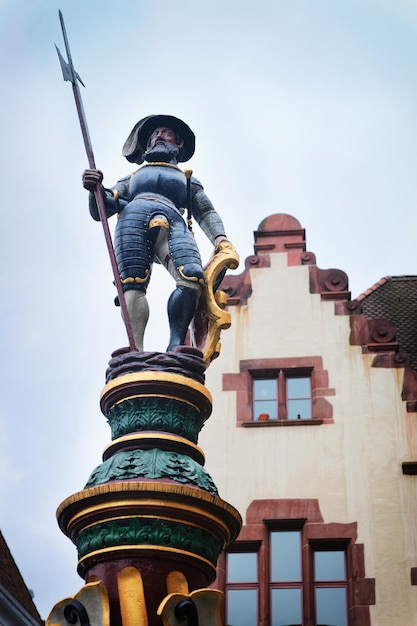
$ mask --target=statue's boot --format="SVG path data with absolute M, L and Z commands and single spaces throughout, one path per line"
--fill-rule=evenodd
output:
M 189 325 L 195 313 L 199 293 L 194 289 L 183 286 L 178 286 L 172 293 L 168 301 L 168 314 L 170 329 L 170 340 L 167 348 L 167 352 L 172 350 L 177 347 L 184 344 Z

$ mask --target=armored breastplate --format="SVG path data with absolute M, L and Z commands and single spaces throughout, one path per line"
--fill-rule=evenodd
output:
M 186 178 L 182 171 L 173 167 L 162 165 L 147 165 L 142 167 L 134 173 L 130 182 L 130 195 L 133 198 L 143 193 L 149 193 L 158 194 L 165 197 L 173 202 L 178 209 L 182 208 L 186 206 L 187 191 L 186 186 Z

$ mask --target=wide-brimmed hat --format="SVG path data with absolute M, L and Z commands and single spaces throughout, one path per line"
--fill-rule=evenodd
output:
M 140 120 L 134 127 L 128 137 L 123 147 L 122 154 L 128 161 L 140 164 L 143 162 L 143 154 L 146 150 L 147 145 L 150 134 L 157 128 L 162 126 L 170 128 L 180 136 L 184 143 L 178 154 L 177 160 L 180 162 L 188 161 L 193 155 L 195 150 L 195 136 L 193 132 L 187 124 L 178 118 L 170 115 L 157 114 L 148 116 Z

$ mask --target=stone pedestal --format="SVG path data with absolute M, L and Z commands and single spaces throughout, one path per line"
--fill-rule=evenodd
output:
M 112 440 L 104 451 L 102 464 L 93 471 L 83 490 L 69 497 L 60 505 L 57 515 L 60 528 L 76 545 L 78 553 L 78 571 L 87 583 L 100 584 L 100 598 L 108 597 L 108 619 L 111 625 L 159 626 L 173 623 L 175 608 L 166 600 L 173 593 L 172 602 L 177 598 L 189 601 L 189 607 L 197 616 L 203 596 L 190 593 L 200 589 L 213 605 L 213 624 L 218 624 L 218 592 L 204 589 L 214 581 L 217 560 L 221 551 L 235 539 L 240 530 L 241 520 L 239 513 L 219 497 L 216 487 L 204 467 L 204 453 L 197 445 L 198 435 L 212 408 L 212 399 L 204 384 L 205 365 L 201 353 L 188 347 L 173 354 L 145 353 L 120 353 L 111 359 L 106 382 L 99 405 L 111 428 Z M 48 624 L 57 623 L 60 603 L 51 614 Z M 107 615 L 101 599 L 100 616 Z

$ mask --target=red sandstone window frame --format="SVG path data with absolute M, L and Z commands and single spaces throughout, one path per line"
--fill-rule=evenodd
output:
M 322 357 L 318 356 L 304 357 L 274 358 L 242 360 L 239 364 L 239 373 L 224 373 L 223 378 L 223 391 L 236 391 L 236 418 L 237 426 L 242 427 L 297 426 L 333 423 L 333 407 L 325 397 L 335 395 L 335 390 L 329 387 L 329 381 L 328 372 L 323 367 Z M 266 377 L 271 378 L 276 376 L 278 381 L 278 419 L 264 421 L 254 420 L 253 403 L 253 380 Z M 309 376 L 311 381 L 311 417 L 307 419 L 287 419 L 286 384 L 286 379 L 299 376 L 304 377 Z
M 370 615 L 369 606 L 375 603 L 375 579 L 365 578 L 364 545 L 356 543 L 357 535 L 357 522 L 345 523 L 324 523 L 319 508 L 317 500 L 308 499 L 300 500 L 254 500 L 247 511 L 246 521 L 237 540 L 229 547 L 228 552 L 258 552 L 258 623 L 267 626 L 271 624 L 270 605 L 270 589 L 269 548 L 270 532 L 276 530 L 301 530 L 302 568 L 302 599 L 303 623 L 315 625 L 315 605 L 314 596 L 317 583 L 314 579 L 313 561 L 315 552 L 331 550 L 345 551 L 345 580 L 333 581 L 332 588 L 342 587 L 346 590 L 347 626 L 370 626 Z M 238 589 L 238 585 L 227 584 L 227 553 L 223 553 L 218 561 L 216 588 L 226 591 L 230 589 Z M 227 599 L 224 605 L 223 623 L 226 623 Z
M 247 542 L 235 542 L 233 549 L 226 552 L 226 564 L 225 607 L 226 619 L 224 623 L 228 623 L 228 591 L 257 591 L 257 622 L 261 623 L 259 612 L 261 596 L 268 596 L 263 598 L 264 604 L 268 604 L 268 611 L 272 620 L 272 595 L 274 591 L 294 590 L 299 592 L 301 615 L 301 622 L 316 624 L 317 616 L 316 589 L 343 589 L 345 598 L 345 612 L 346 625 L 348 621 L 348 595 L 347 591 L 348 579 L 347 548 L 350 540 L 335 538 L 327 539 L 324 543 L 307 540 L 304 520 L 287 520 L 282 522 L 274 521 L 267 522 L 268 533 L 265 542 L 265 550 L 261 552 L 260 547 L 250 549 Z M 272 534 L 277 532 L 297 532 L 300 552 L 300 576 L 295 580 L 275 581 L 272 576 Z M 258 567 L 257 580 L 237 583 L 228 581 L 228 566 L 229 554 L 242 553 L 248 552 L 256 553 L 258 558 Z M 343 578 L 337 580 L 317 581 L 314 574 L 314 564 L 317 553 L 335 551 L 343 553 L 344 574 Z

